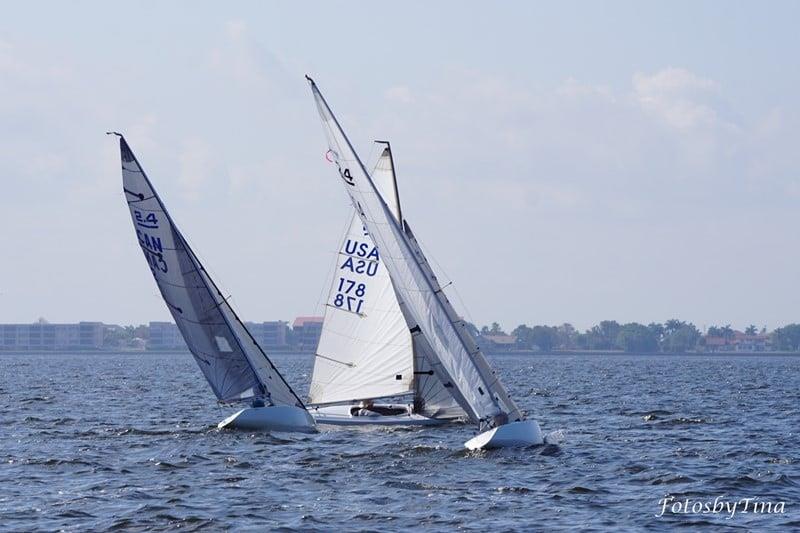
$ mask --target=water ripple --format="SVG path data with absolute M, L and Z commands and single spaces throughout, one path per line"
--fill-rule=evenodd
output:
M 799 528 L 800 472 L 796 442 L 800 418 L 800 358 L 774 357 L 499 356 L 490 358 L 524 411 L 535 414 L 546 434 L 546 445 L 523 449 L 468 452 L 462 443 L 475 434 L 472 427 L 325 429 L 317 435 L 271 435 L 216 430 L 215 424 L 231 412 L 218 406 L 191 358 L 185 354 L 67 355 L 3 355 L 0 363 L 0 531 L 49 530 L 82 531 L 220 531 L 441 530 L 511 531 L 580 529 L 588 531 L 729 528 L 764 531 L 786 531 Z M 660 500 L 666 496 L 712 500 L 718 496 L 787 501 L 784 515 L 691 516 L 679 515 L 656 518 Z M 311 357 L 284 354 L 275 360 L 298 391 L 307 389 Z M 40 369 L 49 369 L 44 381 Z

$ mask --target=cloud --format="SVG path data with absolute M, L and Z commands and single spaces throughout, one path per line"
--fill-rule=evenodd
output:
M 633 86 L 634 96 L 643 109 L 659 117 L 671 126 L 680 129 L 687 129 L 704 126 L 714 126 L 718 119 L 717 113 L 708 100 L 716 97 L 718 92 L 718 84 L 712 80 L 698 76 L 684 69 L 669 67 L 650 75 L 636 72 L 633 77 Z
M 208 54 L 210 66 L 217 74 L 229 79 L 251 92 L 260 92 L 262 97 L 279 95 L 283 97 L 292 94 L 291 87 L 287 80 L 293 78 L 288 73 L 286 65 L 274 52 L 261 45 L 258 40 L 251 35 L 248 24 L 241 20 L 233 20 L 225 23 L 223 36 Z

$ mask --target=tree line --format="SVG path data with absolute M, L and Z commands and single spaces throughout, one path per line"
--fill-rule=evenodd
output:
M 707 337 L 716 337 L 730 340 L 734 338 L 735 332 L 730 324 L 722 326 L 709 326 L 705 337 L 694 324 L 676 319 L 670 319 L 663 323 L 651 323 L 647 325 L 634 322 L 621 324 L 613 320 L 605 320 L 581 333 L 568 322 L 559 326 L 536 325 L 532 327 L 524 324 L 517 326 L 510 334 L 516 338 L 515 348 L 519 349 L 549 351 L 556 350 L 618 350 L 634 353 L 682 353 L 703 349 Z M 758 329 L 755 325 L 748 326 L 743 333 L 750 336 L 768 335 L 772 350 L 787 351 L 800 351 L 800 324 L 790 324 L 775 330 L 768 334 L 765 328 Z M 475 327 L 474 332 L 483 336 L 507 334 L 496 321 L 490 326 L 484 326 L 479 330 Z

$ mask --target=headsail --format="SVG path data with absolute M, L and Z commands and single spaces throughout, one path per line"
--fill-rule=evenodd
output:
M 398 305 L 389 275 L 382 263 L 376 247 L 355 212 L 336 258 L 336 268 L 326 306 L 322 332 L 316 354 L 309 396 L 310 402 L 318 405 L 394 396 L 412 392 L 414 379 L 413 350 L 410 333 Z M 394 217 L 400 214 L 392 167 L 391 155 L 388 146 L 383 151 L 373 172 L 373 177 L 384 195 L 395 206 Z
M 118 134 L 120 138 L 123 186 L 139 244 L 166 304 L 193 355 L 218 399 L 224 403 L 259 398 L 272 405 L 304 406 L 300 400 L 254 340 L 209 276 L 173 221 L 122 135 Z
M 345 187 L 362 221 L 377 245 L 392 280 L 408 324 L 416 324 L 410 327 L 411 335 L 418 335 L 429 344 L 432 368 L 473 422 L 486 426 L 497 425 L 522 419 L 522 415 L 486 362 L 466 328 L 466 324 L 456 314 L 441 290 L 412 234 L 406 232 L 392 214 L 313 81 L 308 77 L 328 141 L 330 158 L 336 163 Z

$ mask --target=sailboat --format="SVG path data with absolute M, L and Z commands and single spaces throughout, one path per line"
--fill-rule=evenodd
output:
M 315 83 L 306 75 L 319 113 L 328 144 L 327 158 L 336 164 L 339 176 L 363 225 L 375 243 L 390 277 L 410 334 L 428 360 L 432 370 L 464 411 L 471 422 L 479 427 L 480 434 L 465 442 L 465 447 L 472 450 L 505 447 L 528 446 L 543 443 L 542 431 L 536 421 L 526 419 L 486 360 L 463 319 L 458 316 L 443 291 L 406 220 L 397 221 Z
M 252 336 L 209 275 L 175 224 L 122 134 L 109 132 L 119 137 L 124 195 L 129 208 L 138 242 L 163 298 L 194 358 L 221 404 L 228 405 L 247 405 L 219 423 L 217 427 L 265 431 L 310 433 L 316 431 L 315 423 L 302 402 Z
M 436 425 L 467 417 L 430 368 L 424 356 L 415 345 L 397 300 L 389 273 L 383 265 L 377 249 L 357 214 L 354 211 L 336 257 L 336 267 L 326 305 L 322 330 L 315 356 L 308 407 L 317 423 L 337 425 Z M 382 152 L 372 172 L 372 178 L 396 220 L 402 220 L 398 189 L 391 147 L 387 141 L 376 141 Z M 387 399 L 395 399 L 394 403 L 375 403 Z

